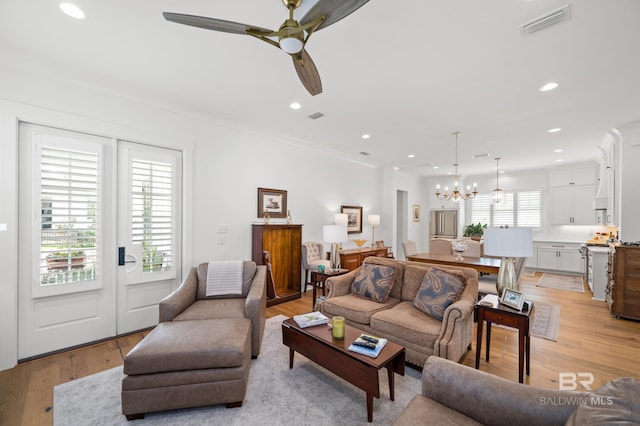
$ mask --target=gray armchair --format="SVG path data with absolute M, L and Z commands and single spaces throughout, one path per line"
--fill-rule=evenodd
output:
M 636 424 L 640 419 L 640 382 L 630 377 L 616 379 L 607 383 L 594 392 L 583 392 L 540 388 L 514 382 L 433 355 L 427 359 L 422 374 L 422 393 L 414 397 L 393 425 L 478 425 L 482 424 L 499 426 L 524 425 L 562 425 L 573 426 L 589 424 Z
M 172 293 L 160 302 L 159 309 L 159 322 L 233 318 L 247 318 L 251 320 L 252 329 L 251 334 L 251 354 L 254 359 L 259 355 L 266 319 L 266 266 L 262 265 L 258 266 L 253 261 L 245 261 L 243 265 L 243 290 L 241 296 L 220 296 L 206 297 L 206 288 L 208 263 L 202 263 L 197 267 L 192 267 L 181 285 Z

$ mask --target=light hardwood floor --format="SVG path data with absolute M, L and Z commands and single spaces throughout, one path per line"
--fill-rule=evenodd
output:
M 595 376 L 594 389 L 615 377 L 630 376 L 640 379 L 640 364 L 637 359 L 640 352 L 640 322 L 614 318 L 609 314 L 606 303 L 592 300 L 588 288 L 584 294 L 566 291 L 535 287 L 535 283 L 542 274 L 538 272 L 535 277 L 523 277 L 521 288 L 529 300 L 558 304 L 562 306 L 558 341 L 554 342 L 535 337 L 531 338 L 531 376 L 525 376 L 525 383 L 552 389 L 558 389 L 558 373 L 563 372 L 589 372 Z M 82 348 L 72 350 L 20 364 L 14 368 L 0 372 L 0 425 L 52 425 L 53 386 L 122 365 L 124 356 L 149 332 L 142 332 Z M 492 332 L 490 362 L 481 361 L 480 369 L 516 382 L 517 378 L 517 331 L 494 326 Z M 288 316 L 311 311 L 311 291 L 307 291 L 300 299 L 267 308 L 267 316 L 272 317 L 280 314 Z M 460 362 L 471 367 L 475 366 L 475 338 L 472 343 L 472 350 L 467 352 Z

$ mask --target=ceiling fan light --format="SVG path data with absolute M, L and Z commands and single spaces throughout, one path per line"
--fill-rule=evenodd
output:
M 282 50 L 289 54 L 293 54 L 297 53 L 301 51 L 303 46 L 303 42 L 294 36 L 291 36 L 286 38 L 282 38 L 279 43 Z

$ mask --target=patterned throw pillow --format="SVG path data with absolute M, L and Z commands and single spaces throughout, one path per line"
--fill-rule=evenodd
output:
M 456 301 L 466 286 L 466 279 L 463 274 L 456 271 L 446 271 L 436 268 L 432 268 L 426 272 L 420 287 L 413 302 L 414 307 L 436 319 L 442 321 L 445 310 L 451 304 Z
M 364 263 L 360 268 L 351 286 L 351 293 L 370 300 L 381 303 L 385 301 L 388 297 L 395 281 L 396 269 L 390 266 L 386 266 Z

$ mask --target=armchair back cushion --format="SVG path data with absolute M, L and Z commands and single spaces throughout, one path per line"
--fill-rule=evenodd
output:
M 359 269 L 357 274 L 351 286 L 351 293 L 370 300 L 381 303 L 385 302 L 388 297 L 395 282 L 396 270 L 392 266 L 377 265 L 364 263 Z
M 231 298 L 238 298 L 238 294 L 230 295 L 206 296 L 207 280 L 208 262 L 204 262 L 197 266 L 198 285 L 197 292 L 197 300 Z M 257 269 L 256 263 L 252 261 L 243 261 L 242 282 L 242 298 L 246 298 L 248 294 Z
M 466 279 L 463 274 L 456 271 L 446 271 L 436 268 L 432 268 L 425 273 L 420 287 L 413 302 L 414 307 L 436 319 L 442 321 L 446 308 L 457 300 L 464 289 L 466 285 Z

